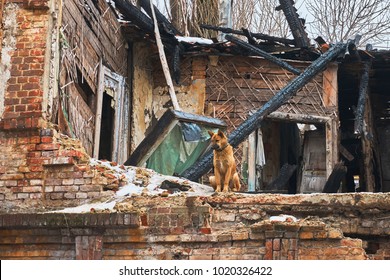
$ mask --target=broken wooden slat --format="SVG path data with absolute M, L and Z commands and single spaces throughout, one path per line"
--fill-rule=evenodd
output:
M 167 31 L 173 35 L 181 35 L 182 37 L 182 33 L 176 29 L 176 27 L 159 11 L 155 5 L 153 5 L 154 7 L 154 11 L 158 22 L 162 24 L 167 30 Z M 141 0 L 141 6 L 147 13 L 151 18 L 153 18 L 150 0 Z
M 104 68 L 103 64 L 102 59 L 100 59 L 98 71 L 98 76 L 97 97 L 96 113 L 95 122 L 94 144 L 93 157 L 97 159 L 99 158 L 100 138 L 101 129 L 102 107 L 103 103 L 104 81 Z
M 278 42 L 287 45 L 295 45 L 295 41 L 293 40 L 284 38 L 276 37 L 260 33 L 251 33 L 252 37 L 263 40 L 273 42 Z M 227 33 L 245 36 L 244 32 L 239 30 L 235 30 L 230 28 L 213 26 L 211 25 L 201 24 L 200 27 L 206 29 L 218 31 L 225 33 Z
M 272 112 L 266 117 L 269 119 L 273 119 L 286 121 L 304 123 L 310 124 L 317 123 L 326 123 L 331 120 L 330 119 L 329 117 L 317 116 L 310 115 L 298 114 L 295 113 L 293 114 L 281 112 Z
M 226 35 L 226 39 L 247 50 L 262 57 L 293 73 L 294 74 L 298 75 L 302 72 L 301 71 L 290 65 L 286 62 L 272 55 L 253 46 L 235 37 L 230 35 Z
M 248 140 L 248 190 L 249 192 L 253 192 L 255 191 L 256 183 L 256 132 L 253 132 L 249 135 Z
M 249 117 L 235 130 L 229 135 L 229 143 L 234 147 L 235 147 L 247 138 L 249 134 L 259 127 L 263 119 L 272 112 L 276 110 L 281 106 L 289 99 L 300 89 L 325 68 L 327 64 L 346 51 L 348 44 L 354 42 L 352 41 L 345 44 L 343 43 L 339 43 L 335 45 L 327 52 L 318 58 L 297 77 L 291 81 L 288 85 L 281 90 L 273 97 L 261 108 Z M 212 162 L 213 154 L 210 152 L 200 159 L 193 165 L 181 174 L 181 176 L 194 181 L 198 180 L 201 176 L 210 170 L 212 166 Z
M 359 95 L 355 119 L 355 126 L 354 133 L 361 136 L 363 129 L 364 115 L 366 103 L 369 80 L 369 72 L 371 67 L 371 63 L 369 62 L 364 62 L 362 72 L 361 79 L 359 87 Z
M 290 0 L 279 0 L 280 6 L 282 9 L 284 13 L 296 43 L 297 47 L 308 48 L 310 45 L 310 40 L 304 28 L 304 26 L 296 11 L 296 9 L 294 6 L 294 2 Z
M 340 143 L 339 148 L 340 154 L 345 157 L 348 161 L 350 161 L 354 160 L 355 157 L 342 145 Z
M 127 20 L 129 20 L 145 31 L 149 33 L 153 33 L 154 29 L 154 27 L 152 19 L 150 18 L 139 9 L 132 4 L 129 0 L 114 0 L 116 8 L 124 15 Z
M 168 65 L 164 50 L 164 46 L 161 39 L 158 25 L 154 6 L 152 2 L 150 2 L 151 7 L 151 11 L 154 24 L 154 31 L 160 59 L 162 67 L 163 72 L 165 77 L 173 107 L 174 109 L 179 111 L 181 110 L 178 102 L 173 84 Z

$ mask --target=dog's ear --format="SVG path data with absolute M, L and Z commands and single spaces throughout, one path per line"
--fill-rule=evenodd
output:
M 221 137 L 225 137 L 225 134 L 222 132 L 224 131 L 218 130 L 218 135 Z
M 210 137 L 213 137 L 214 133 L 212 131 L 208 130 L 208 135 L 209 133 Z

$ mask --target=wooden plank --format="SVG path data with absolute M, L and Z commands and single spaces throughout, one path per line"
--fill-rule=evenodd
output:
M 102 59 L 101 59 L 99 63 L 98 78 L 98 83 L 96 112 L 95 129 L 94 144 L 93 157 L 97 159 L 98 159 L 99 155 L 100 141 L 101 121 L 102 115 L 103 95 L 104 91 L 104 71 Z
M 327 178 L 329 177 L 333 170 L 336 163 L 339 162 L 339 155 L 338 148 L 339 144 L 338 131 L 339 124 L 338 123 L 338 119 L 334 117 L 330 119 L 330 121 L 325 125 L 326 145 L 326 174 Z
M 326 70 L 323 73 L 323 96 L 324 106 L 327 107 L 333 107 L 337 106 L 338 102 L 338 82 L 337 78 L 338 66 L 336 63 L 331 63 L 327 66 Z
M 166 57 L 165 55 L 164 46 L 161 39 L 158 24 L 155 13 L 154 6 L 152 2 L 150 2 L 152 15 L 154 24 L 154 31 L 160 59 L 163 71 L 169 91 L 170 96 L 174 110 L 178 110 L 179 111 L 181 110 L 176 96 L 175 91 L 170 73 Z
M 260 127 L 257 131 L 257 136 L 256 157 L 256 190 L 262 190 L 263 188 L 263 169 L 266 163 L 265 150 L 264 151 L 263 136 L 262 130 Z
M 250 192 L 254 192 L 256 188 L 256 136 L 257 132 L 255 131 L 249 135 L 248 138 L 248 191 Z
M 287 121 L 287 120 L 296 122 L 313 124 L 316 123 L 326 123 L 330 121 L 329 117 L 318 116 L 312 115 L 307 115 L 290 113 L 279 112 L 278 111 L 271 113 L 267 118 Z

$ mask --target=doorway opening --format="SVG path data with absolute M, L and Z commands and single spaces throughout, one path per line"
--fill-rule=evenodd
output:
M 99 159 L 104 159 L 110 161 L 112 160 L 113 136 L 114 134 L 114 123 L 115 111 L 113 107 L 114 101 L 112 97 L 104 91 L 103 98 L 102 108 L 101 129 L 100 138 L 99 155 Z

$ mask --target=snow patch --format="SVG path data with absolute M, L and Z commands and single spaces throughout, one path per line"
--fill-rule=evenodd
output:
M 209 39 L 197 37 L 191 37 L 175 36 L 179 42 L 185 42 L 193 44 L 197 43 L 200 44 L 205 44 L 205 45 L 209 44 L 213 44 L 213 41 Z
M 281 222 L 290 221 L 296 222 L 300 219 L 297 219 L 296 217 L 289 215 L 282 214 L 278 216 L 272 216 L 268 219 L 271 221 L 277 221 Z
M 190 181 L 186 179 L 170 176 L 162 175 L 150 169 L 128 166 L 119 165 L 106 161 L 97 160 L 92 158 L 90 161 L 90 166 L 99 166 L 112 171 L 112 174 L 126 184 L 122 185 L 112 198 L 102 202 L 93 203 L 80 205 L 81 206 L 66 208 L 61 210 L 53 211 L 59 213 L 77 213 L 90 212 L 94 210 L 107 210 L 112 211 L 117 203 L 133 195 L 141 195 L 154 196 L 159 195 L 166 190 L 160 188 L 162 182 L 166 180 L 190 187 L 189 191 L 176 192 L 172 194 L 169 194 L 169 196 L 185 195 L 190 196 L 211 196 L 214 192 L 213 188 Z

